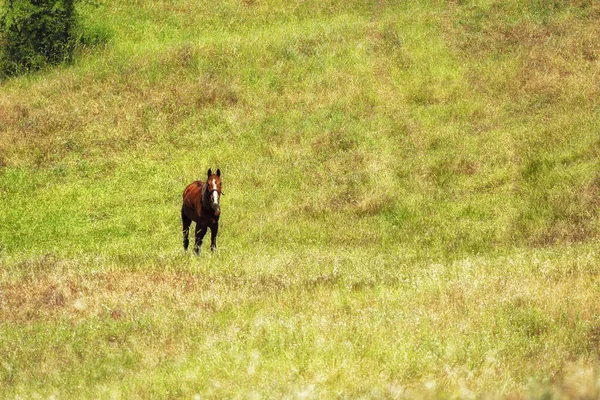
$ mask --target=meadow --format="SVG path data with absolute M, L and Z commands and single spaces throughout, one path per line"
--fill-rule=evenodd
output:
M 489 0 L 458 1 L 176 0 L 88 0 L 77 5 L 84 25 L 103 41 L 80 50 L 72 63 L 0 82 L 0 393 L 3 398 L 593 398 L 600 397 L 600 6 L 593 1 Z M 180 198 L 184 186 L 218 167 L 222 172 L 224 193 L 217 251 L 211 255 L 206 239 L 199 257 L 182 252 Z

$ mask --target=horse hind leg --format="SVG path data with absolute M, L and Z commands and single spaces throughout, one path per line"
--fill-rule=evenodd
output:
M 182 208 L 182 215 L 181 213 L 182 218 L 183 230 L 182 229 L 183 237 L 183 243 L 184 251 L 187 251 L 189 244 L 189 229 L 191 224 L 191 220 L 186 216 Z

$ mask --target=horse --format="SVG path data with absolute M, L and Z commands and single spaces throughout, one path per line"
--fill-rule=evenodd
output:
M 187 251 L 189 243 L 188 237 L 190 226 L 192 221 L 196 222 L 195 229 L 195 238 L 194 251 L 198 256 L 203 238 L 207 232 L 208 227 L 211 229 L 211 251 L 216 250 L 216 239 L 218 231 L 220 213 L 221 181 L 221 172 L 219 168 L 214 175 L 210 169 L 208 169 L 206 182 L 196 181 L 188 185 L 183 192 L 183 202 L 181 211 L 181 215 L 183 226 L 183 243 L 184 251 Z

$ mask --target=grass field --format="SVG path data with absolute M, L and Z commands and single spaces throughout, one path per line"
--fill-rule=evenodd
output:
M 434 1 L 122 0 L 99 0 L 78 4 L 85 27 L 106 42 L 93 48 L 81 48 L 73 64 L 3 81 L 0 89 L 0 398 L 597 398 L 600 394 L 600 8 L 594 1 Z M 219 167 L 222 172 L 224 194 L 217 252 L 210 254 L 206 241 L 199 257 L 182 253 L 180 216 L 181 194 L 186 184 Z

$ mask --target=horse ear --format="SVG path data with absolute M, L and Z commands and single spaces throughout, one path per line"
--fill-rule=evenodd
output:
M 209 178 L 212 174 L 212 172 L 210 168 L 209 167 L 207 175 Z
M 220 169 L 217 169 L 217 176 L 220 177 L 221 176 Z

